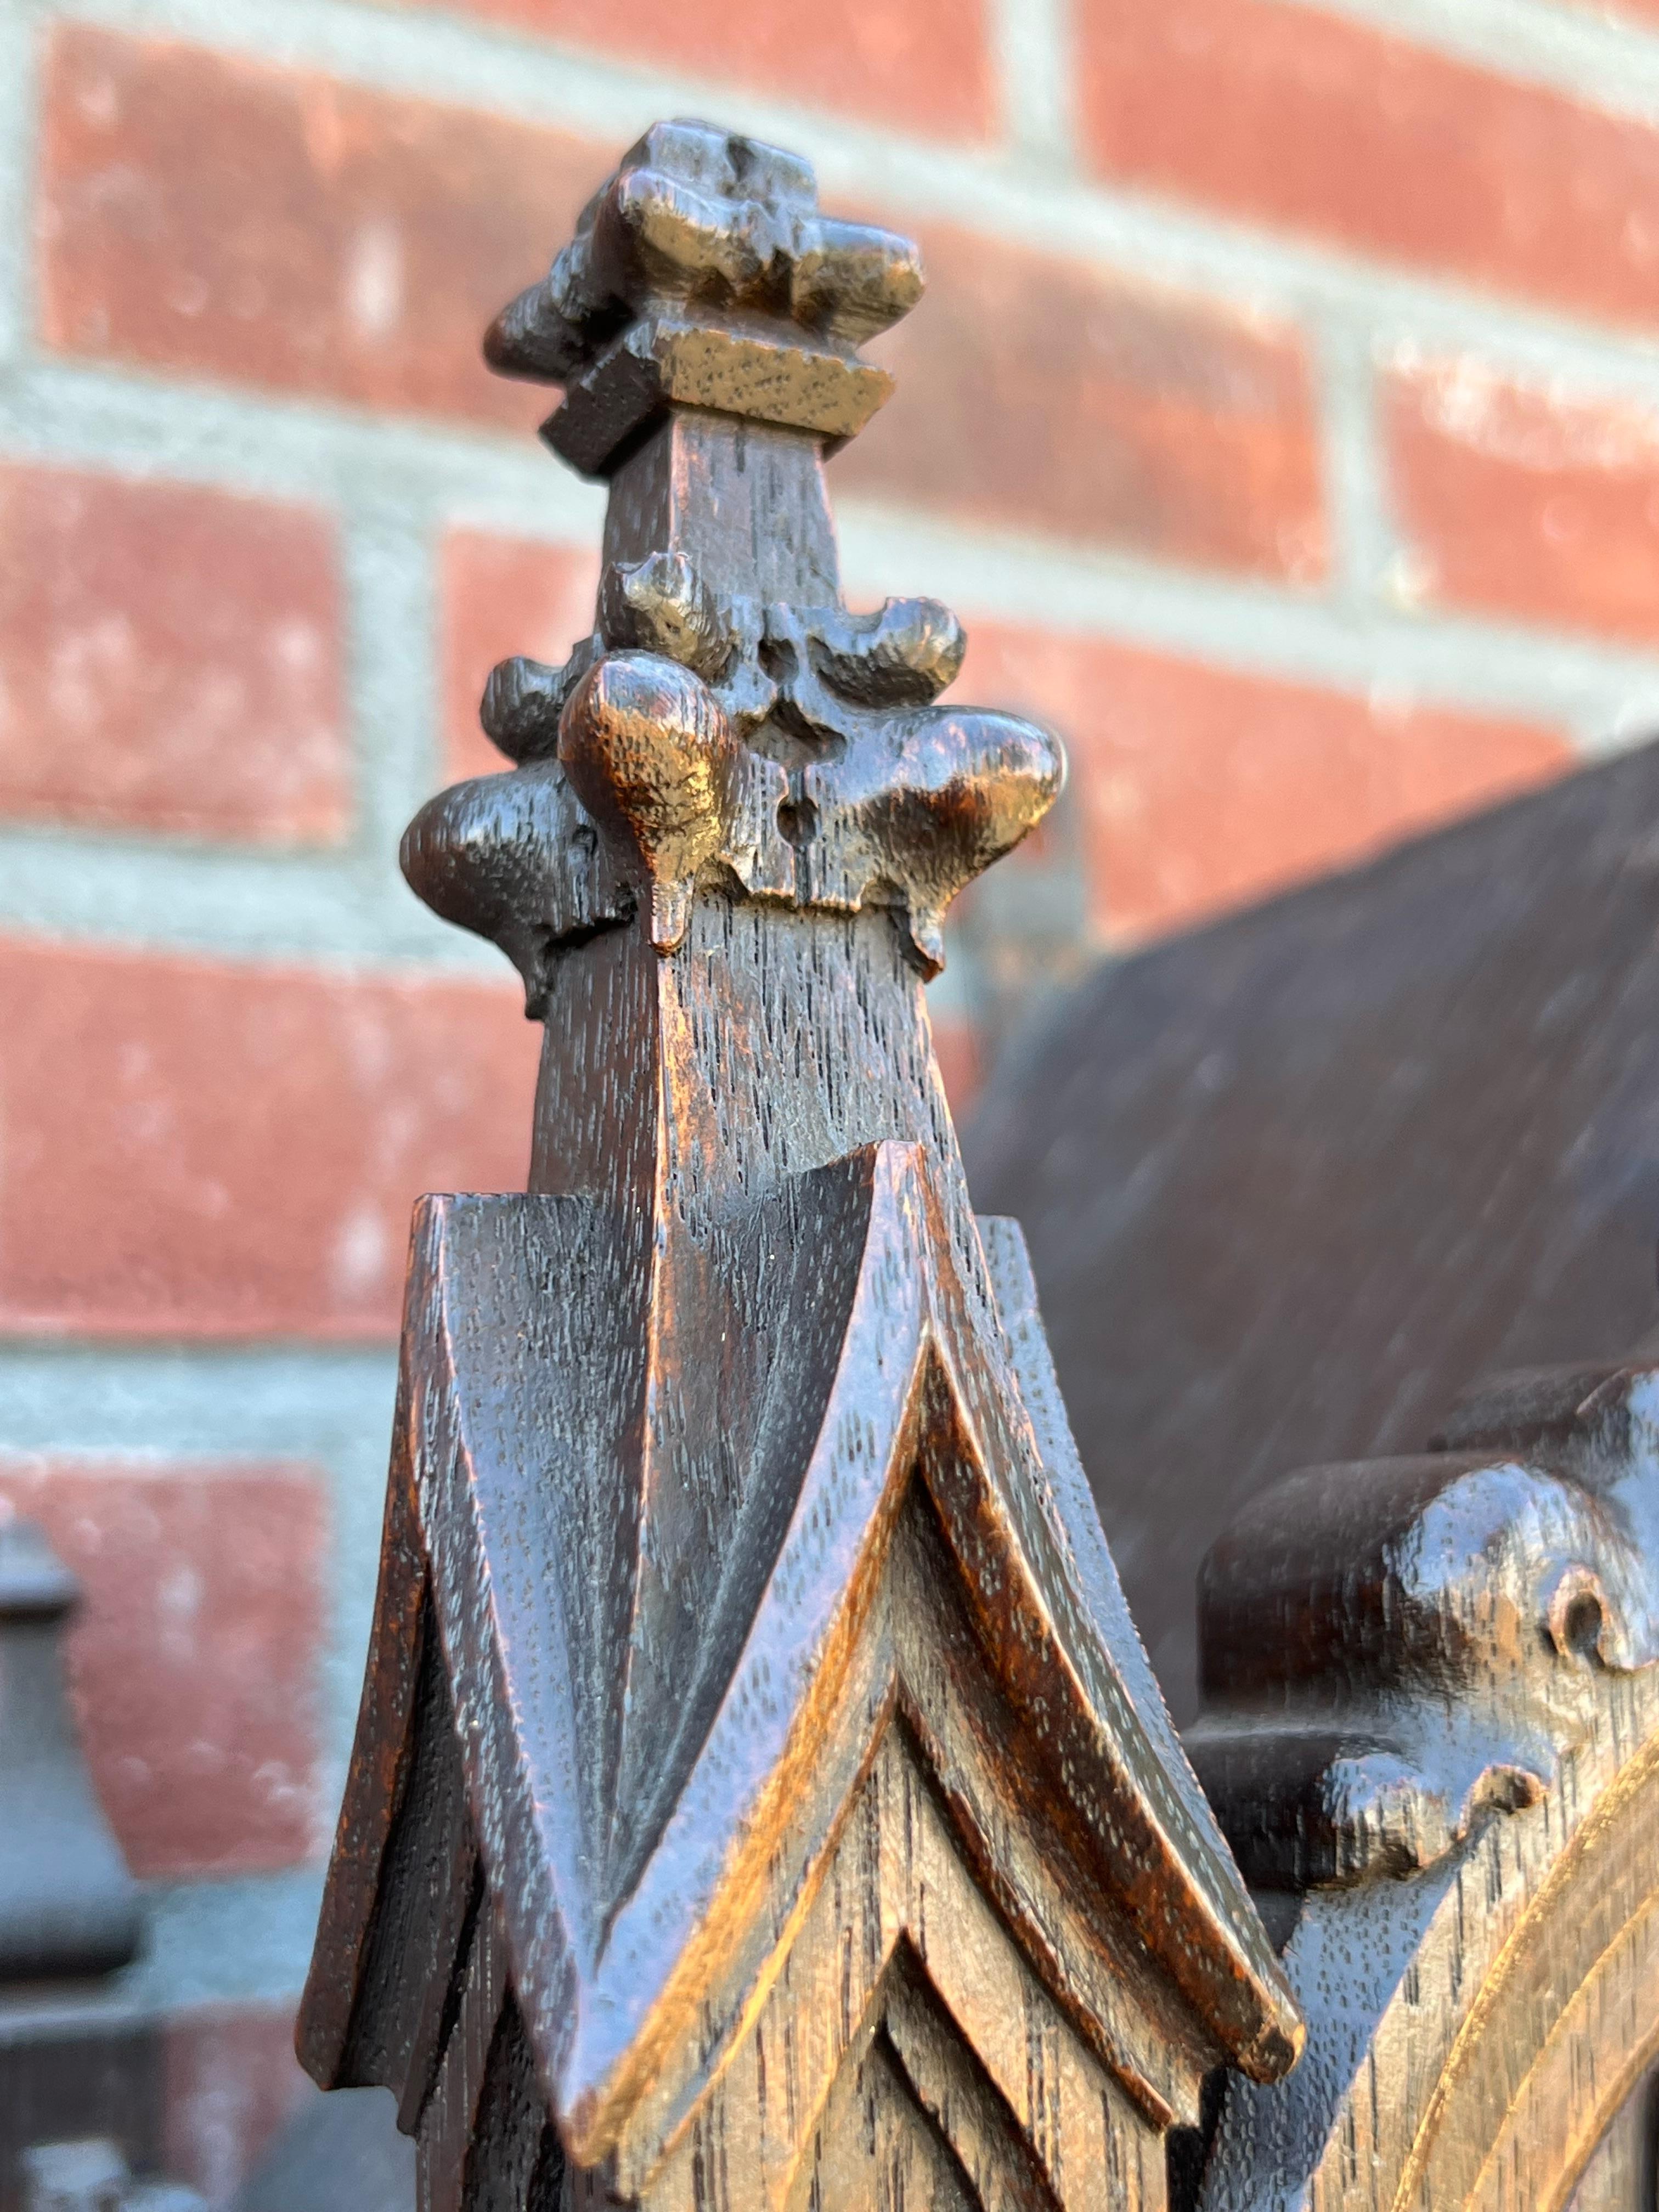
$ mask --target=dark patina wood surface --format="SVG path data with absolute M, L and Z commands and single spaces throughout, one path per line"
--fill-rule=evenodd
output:
M 613 487 L 595 627 L 560 669 L 514 660 L 491 676 L 483 719 L 514 767 L 441 795 L 410 826 L 404 866 L 429 905 L 502 945 L 546 1031 L 526 1194 L 428 1198 L 416 1213 L 380 1591 L 361 1722 L 300 2038 L 319 2081 L 389 2086 L 416 2148 L 422 2212 L 1001 2206 L 1264 2212 L 1559 2212 L 1643 2202 L 1659 2021 L 1659 1375 L 1644 1361 L 1535 1371 L 1450 1396 L 1524 1328 L 1528 1282 L 1612 1291 L 1567 1236 L 1527 1243 L 1552 1149 L 1598 1190 L 1589 1082 L 1540 1049 L 1605 1031 L 1626 971 L 1584 978 L 1598 944 L 1632 945 L 1646 875 L 1607 861 L 1627 832 L 1611 775 L 1122 971 L 1097 992 L 1145 1041 L 1142 1063 L 1096 1085 L 1120 1153 L 1085 1164 L 1058 1115 L 1078 1102 L 1055 1044 L 1056 1105 L 1026 1119 L 1022 1150 L 1142 1267 L 1062 1318 L 1164 1449 L 1209 1439 L 1186 1489 L 1121 1426 L 1091 1439 L 1113 1519 L 1165 1534 L 1167 1584 L 1186 1589 L 1202 1543 L 1194 1723 L 1183 1750 L 1135 1634 L 1064 1412 L 1020 1231 L 971 1207 L 922 1000 L 951 896 L 1036 822 L 1059 788 L 1059 747 L 1029 723 L 938 702 L 963 653 L 953 617 L 924 600 L 852 616 L 840 599 L 822 461 L 883 397 L 856 344 L 915 302 L 921 270 L 904 241 L 824 219 L 801 163 L 703 125 L 653 131 L 594 199 L 574 243 L 490 333 L 496 366 L 564 385 L 549 444 Z M 1352 1385 L 1344 1418 L 1428 1448 L 1273 1479 Z M 1207 1378 L 1166 1324 L 1184 1297 L 1225 1350 Z M 1504 896 L 1461 945 L 1451 917 L 1498 854 Z M 987 1110 L 987 1158 L 1022 1110 L 1013 1085 Z M 1554 807 L 1595 831 L 1564 854 Z M 1300 1232 L 1316 1264 L 1272 1274 Z
M 906 241 L 822 216 L 803 163 L 701 125 L 651 131 L 592 203 L 575 240 L 489 334 L 495 366 L 565 386 L 549 444 L 612 487 L 595 627 L 561 668 L 509 661 L 490 678 L 483 720 L 514 767 L 443 793 L 410 826 L 404 866 L 430 906 L 503 946 L 546 1030 L 527 1194 L 428 1199 L 416 1218 L 380 1595 L 361 1725 L 300 2033 L 304 2060 L 324 2083 L 386 2083 L 417 2142 L 422 2208 L 541 2208 L 586 2199 L 681 2206 L 1164 2205 L 1169 2135 L 1199 2120 L 1201 2081 L 1226 2065 L 1269 2080 L 1294 2059 L 1301 2026 L 1257 1916 L 1180 1747 L 1126 1612 L 1054 1386 L 1018 1231 L 974 1218 L 922 1000 L 951 897 L 1038 820 L 1060 785 L 1057 741 L 1016 718 L 937 703 L 963 650 L 955 618 L 926 600 L 851 615 L 841 599 L 822 462 L 885 393 L 856 344 L 915 304 L 921 272 Z
M 1561 2212 L 1571 2204 L 1644 2212 L 1653 2202 L 1651 2070 L 1659 2057 L 1659 1370 L 1638 1364 L 1528 1371 L 1481 1387 L 1453 1409 L 1426 1455 L 1310 1469 L 1286 1479 L 1249 1505 L 1208 1555 L 1200 1583 L 1200 1660 L 1206 1711 L 1186 1741 L 1244 1869 L 1277 1929 L 1310 2025 L 1304 2063 L 1274 2088 L 1229 2083 L 1200 2201 L 1206 2212 L 1297 2205 L 1347 2212 Z
M 1483 1372 L 1618 1355 L 1655 1327 L 1654 1246 L 1659 1219 L 1659 748 L 1648 746 L 1316 885 L 1100 969 L 1062 1000 L 1025 1053 L 999 1073 L 963 1139 L 976 1203 L 1019 1218 L 1029 1238 L 1061 1384 L 1127 1595 L 1178 1723 L 1198 1710 L 1194 1565 L 1236 1513 L 1283 1474 L 1300 1466 L 1419 1449 L 1454 1398 Z

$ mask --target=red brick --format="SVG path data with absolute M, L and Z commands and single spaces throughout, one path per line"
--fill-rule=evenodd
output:
M 341 836 L 349 806 L 349 764 L 340 696 L 339 583 L 333 534 L 325 518 L 311 509 L 183 486 L 40 467 L 0 465 L 0 535 L 9 556 L 0 572 L 0 812 L 27 817 L 264 842 L 324 842 Z
M 777 0 L 711 0 L 690 9 L 680 0 L 633 0 L 623 9 L 607 0 L 465 0 L 471 11 L 533 34 L 544 34 L 589 48 L 690 70 L 700 82 L 720 78 L 803 97 L 812 104 L 894 124 L 908 132 L 957 137 L 986 134 L 992 122 L 992 70 L 985 0 L 842 0 L 833 9 L 800 10 L 779 5 Z
M 508 764 L 481 732 L 477 712 L 485 679 L 495 662 L 516 653 L 556 664 L 563 662 L 575 640 L 592 629 L 599 573 L 597 552 L 457 529 L 445 536 L 441 551 L 441 655 L 447 781 L 499 771 Z
M 1090 159 L 1098 174 L 1404 264 L 1618 321 L 1652 322 L 1659 264 L 1659 131 L 1287 0 L 1086 0 L 1081 12 L 1083 103 Z
M 294 2054 L 294 2013 L 291 2006 L 198 2008 L 173 2016 L 167 2023 L 164 2045 L 164 2142 L 162 2166 L 167 2177 L 191 2184 L 216 2208 L 228 2207 L 291 2112 L 316 2094 Z
M 516 988 L 468 980 L 337 974 L 15 940 L 0 943 L 0 1126 L 7 1130 L 7 1173 L 0 1197 L 0 1328 L 118 1336 L 382 1338 L 397 1327 L 411 1200 L 423 1190 L 523 1188 L 538 1031 L 523 1020 Z
M 1083 265 L 946 229 L 925 235 L 929 294 L 915 313 L 868 349 L 899 374 L 899 392 L 832 468 L 832 484 L 881 497 L 910 500 L 974 520 L 1120 545 L 1159 557 L 1310 582 L 1322 574 L 1326 556 L 1316 425 L 1304 352 L 1294 333 L 1234 316 L 1182 294 L 1129 285 Z
M 134 1873 L 150 1878 L 271 1870 L 306 1860 L 321 1842 L 313 1702 L 321 1637 L 326 1513 L 320 1478 L 300 1466 L 0 1455 L 0 1498 L 38 1522 L 83 1589 L 69 1637 L 70 1678 L 92 1778 Z
M 78 353 L 191 371 L 276 390 L 526 428 L 548 410 L 547 392 L 492 377 L 481 364 L 480 337 L 490 318 L 514 292 L 544 271 L 615 154 L 544 129 L 343 85 L 328 78 L 78 26 L 58 27 L 48 52 L 43 125 L 40 290 L 43 331 L 49 344 Z
M 527 428 L 548 406 L 548 395 L 490 378 L 477 362 L 478 335 L 496 307 L 548 261 L 614 152 L 526 125 L 344 87 L 325 79 L 78 27 L 55 34 L 46 137 L 41 289 L 45 335 L 56 346 L 351 400 Z M 926 240 L 933 279 L 929 301 L 880 346 L 909 387 L 837 465 L 842 482 L 963 514 L 1273 576 L 1315 577 L 1324 562 L 1316 428 L 1300 342 L 1179 295 L 1131 287 L 1081 266 L 943 229 Z
M 962 694 L 1037 714 L 1061 730 L 1068 744 L 1097 922 L 1115 939 L 1167 929 L 1358 859 L 1375 848 L 1565 770 L 1572 757 L 1562 737 L 1543 727 L 1412 705 L 1402 706 L 1237 674 L 1108 641 L 973 624 Z
M 962 1018 L 943 1021 L 934 1018 L 933 1027 L 935 1051 L 953 1116 L 960 1122 L 969 1112 L 980 1088 L 984 1073 L 981 1042 L 976 1025 Z
M 1434 603 L 1472 608 L 1539 623 L 1580 628 L 1649 643 L 1659 636 L 1659 415 L 1645 410 L 1521 389 L 1499 380 L 1476 362 L 1437 363 L 1392 377 L 1385 388 L 1384 407 L 1396 518 L 1410 551 L 1409 585 L 1413 593 Z

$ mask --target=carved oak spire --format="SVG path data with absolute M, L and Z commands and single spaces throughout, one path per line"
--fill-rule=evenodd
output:
M 483 719 L 515 767 L 444 793 L 410 826 L 404 870 L 428 903 L 507 951 L 545 1028 L 527 1197 L 428 1200 L 417 1215 L 380 1590 L 362 1716 L 301 2036 L 319 2081 L 390 2082 L 421 2145 L 423 2207 L 538 2206 L 588 2193 L 656 2207 L 864 2201 L 878 2174 L 945 2203 L 1161 2204 L 1164 2130 L 1195 2118 L 1201 2075 L 1223 2061 L 1271 2078 L 1296 2052 L 1298 2018 L 1135 1640 L 1056 1395 L 1018 1231 L 973 1218 L 922 1000 L 950 898 L 1040 818 L 1060 784 L 1058 742 L 1014 717 L 934 705 L 963 655 L 954 617 L 921 600 L 850 616 L 841 601 L 822 462 L 887 392 L 855 345 L 915 303 L 921 275 L 904 240 L 822 218 L 805 164 L 699 124 L 649 132 L 584 214 L 575 242 L 491 330 L 495 365 L 565 385 L 548 441 L 611 485 L 596 626 L 559 670 L 515 659 L 491 675 Z

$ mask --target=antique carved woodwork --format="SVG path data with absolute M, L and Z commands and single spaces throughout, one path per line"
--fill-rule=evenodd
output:
M 1188 2155 L 1188 2199 L 1209 2212 L 1501 2207 L 1517 2212 L 1650 2212 L 1659 2199 L 1659 1954 L 1656 1954 L 1659 1480 L 1650 1360 L 1589 1366 L 1583 1353 L 1651 1332 L 1659 1096 L 1659 748 L 1650 747 L 1091 978 L 997 1088 L 969 1143 L 977 1188 L 1024 1209 L 1062 1367 L 1085 1407 L 1092 1477 L 1178 1711 L 1198 1715 L 1186 1745 L 1282 1952 L 1310 2027 L 1304 2060 L 1273 2088 L 1231 2082 L 1206 2111 L 1213 2135 Z M 1469 1390 L 1445 1417 L 1465 1380 L 1495 1361 L 1563 1361 Z M 1194 1637 L 1190 1561 L 1208 1540 Z
M 1208 1555 L 1201 1581 L 1200 1647 L 1206 1711 L 1187 1742 L 1249 1880 L 1271 1909 L 1310 2027 L 1304 2063 L 1276 2089 L 1230 2083 L 1200 2202 L 1207 2212 L 1266 2212 L 1270 2206 L 1397 2212 L 1650 2212 L 1655 2202 L 1654 2069 L 1659 2060 L 1659 1368 L 1539 1370 L 1498 1380 L 1459 1404 L 1426 1455 L 1314 1469 L 1284 1480 L 1249 1506 Z
M 1099 969 L 1059 1002 L 1029 1048 L 1000 1064 L 963 1140 L 975 1202 L 1024 1225 L 1066 1400 L 1131 1608 L 1180 1726 L 1199 1705 L 1193 1579 L 1198 1561 L 1237 1513 L 1292 1468 L 1418 1449 L 1453 1399 L 1485 1372 L 1616 1356 L 1654 1327 L 1654 1241 L 1659 1220 L 1659 746 L 1647 745 L 1338 876 Z
M 429 905 L 507 951 L 545 1029 L 527 1194 L 424 1200 L 415 1229 L 380 1580 L 362 1717 L 300 2030 L 302 2057 L 324 2084 L 388 2084 L 417 2143 L 422 2208 L 543 2207 L 599 2199 L 654 2206 L 1162 2206 L 1168 2131 L 1196 2124 L 1203 2079 L 1225 2066 L 1270 2081 L 1292 2063 L 1302 2029 L 1269 1942 L 1183 1755 L 1129 1621 L 1059 1401 L 1018 1231 L 972 1213 L 922 1002 L 951 896 L 1037 821 L 1060 783 L 1056 741 L 1014 718 L 934 703 L 961 662 L 959 625 L 927 600 L 853 615 L 842 605 L 822 465 L 887 393 L 856 347 L 916 302 L 921 270 L 905 240 L 821 216 L 803 162 L 698 124 L 651 131 L 591 203 L 573 243 L 489 333 L 495 366 L 564 386 L 547 442 L 611 488 L 596 625 L 561 669 L 512 660 L 489 679 L 483 723 L 515 767 L 444 793 L 410 826 L 404 871 Z

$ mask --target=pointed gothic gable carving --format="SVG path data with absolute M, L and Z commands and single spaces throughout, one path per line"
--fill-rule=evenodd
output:
M 1298 2015 L 1135 1639 L 1056 1393 L 1018 1231 L 972 1216 L 921 997 L 949 897 L 1036 820 L 1060 784 L 1058 741 L 1014 718 L 929 704 L 961 660 L 960 629 L 927 602 L 853 617 L 841 603 L 822 470 L 824 391 L 874 392 L 854 344 L 915 297 L 914 250 L 819 218 L 803 165 L 698 125 L 653 131 L 597 199 L 574 249 L 497 325 L 491 357 L 568 386 L 550 437 L 613 486 L 596 629 L 561 672 L 514 661 L 492 677 L 483 717 L 515 766 L 433 801 L 405 841 L 409 878 L 437 909 L 502 944 L 546 1028 L 527 1194 L 428 1199 L 416 1219 L 380 1585 L 360 1729 L 301 2024 L 301 2055 L 320 2081 L 386 2083 L 420 2144 L 423 2207 L 863 2205 L 904 2184 L 940 2206 L 1162 2204 L 1166 2131 L 1197 2120 L 1200 2081 L 1221 2064 L 1272 2079 L 1296 2056 Z

